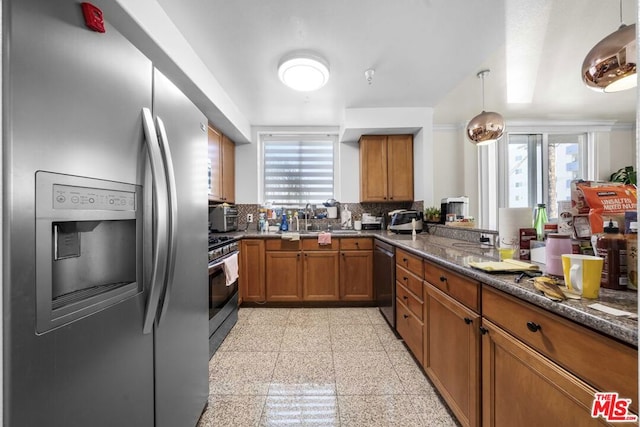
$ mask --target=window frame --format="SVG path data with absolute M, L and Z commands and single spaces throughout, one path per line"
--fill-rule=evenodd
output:
M 593 132 L 577 130 L 557 131 L 534 130 L 528 131 L 507 132 L 497 143 L 498 167 L 498 199 L 499 207 L 507 207 L 509 191 L 508 166 L 508 147 L 511 136 L 518 135 L 533 137 L 528 141 L 529 147 L 528 152 L 535 154 L 529 156 L 528 161 L 529 195 L 528 206 L 534 208 L 539 200 L 546 203 L 549 192 L 549 142 L 550 136 L 561 135 L 584 135 L 584 143 L 580 146 L 579 156 L 584 179 L 589 179 L 594 176 L 593 157 L 595 153 Z M 541 138 L 539 151 L 537 147 L 538 143 L 537 138 Z M 540 172 L 535 168 L 540 165 Z M 541 180 L 537 179 L 540 174 Z M 537 161 L 540 156 L 540 162 Z
M 259 204 L 273 203 L 273 201 L 265 198 L 265 146 L 268 141 L 314 141 L 327 140 L 331 141 L 333 149 L 333 197 L 330 198 L 338 199 L 339 179 L 339 159 L 338 134 L 323 132 L 293 132 L 258 132 L 259 153 L 258 164 L 258 185 L 259 189 L 258 200 Z M 282 207 L 301 208 L 305 208 L 304 204 L 300 205 L 290 204 Z

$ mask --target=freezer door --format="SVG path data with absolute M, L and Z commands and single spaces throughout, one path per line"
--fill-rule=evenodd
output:
M 9 426 L 152 426 L 154 421 L 153 382 L 153 335 L 143 335 L 142 329 L 146 290 L 104 309 L 42 332 L 36 329 L 36 248 L 46 243 L 36 236 L 36 172 L 40 171 L 85 177 L 137 186 L 143 185 L 142 172 L 146 156 L 140 111 L 152 103 L 152 64 L 107 21 L 105 33 L 92 32 L 85 26 L 80 3 L 74 0 L 3 0 L 3 123 L 4 127 L 3 186 L 5 232 L 3 242 L 3 335 L 4 423 Z
M 166 286 L 166 290 L 160 303 L 160 316 L 155 329 L 156 427 L 195 426 L 205 406 L 208 396 L 208 326 L 207 223 L 208 219 L 207 184 L 207 147 L 206 118 L 183 93 L 155 69 L 153 110 L 161 140 L 164 128 L 173 168 L 175 185 L 172 198 L 176 198 L 177 211 L 171 214 L 171 221 L 175 228 L 175 237 L 172 241 L 174 258 L 173 273 L 168 272 L 167 277 L 174 277 Z

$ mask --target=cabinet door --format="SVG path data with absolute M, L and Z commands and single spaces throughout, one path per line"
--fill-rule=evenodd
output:
M 346 301 L 369 301 L 373 300 L 373 251 L 363 250 L 358 251 L 342 251 L 340 258 L 340 299 Z
M 240 265 L 239 284 L 243 301 L 258 302 L 262 302 L 266 300 L 265 281 L 265 249 L 264 240 L 260 239 L 250 240 L 242 240 L 240 251 Z
M 222 200 L 222 137 L 221 133 L 211 126 L 208 126 L 208 155 L 211 166 L 211 188 L 209 192 L 209 200 Z
M 424 344 L 424 368 L 429 377 L 434 383 L 449 406 L 463 426 L 480 426 L 480 379 L 480 316 L 429 284 L 425 284 L 426 292 L 424 318 L 426 333 Z
M 222 140 L 222 200 L 229 203 L 235 203 L 235 144 L 230 139 L 223 135 Z
M 361 137 L 359 146 L 360 162 L 360 202 L 382 202 L 387 201 L 388 190 L 387 185 L 387 136 L 371 135 Z
M 266 297 L 267 301 L 302 301 L 302 296 L 301 253 L 284 251 L 276 252 L 271 252 L 267 251 L 265 256 L 266 262 L 265 268 L 266 274 L 265 284 L 266 288 Z
M 400 201 L 413 201 L 414 195 L 413 148 L 413 139 L 412 135 L 392 135 L 388 137 L 387 152 L 388 166 L 387 164 L 388 178 L 388 200 L 393 202 Z
M 591 418 L 591 407 L 596 389 L 592 388 L 489 321 L 483 319 L 483 326 L 487 332 L 482 336 L 483 427 L 518 426 L 593 426 L 608 425 L 600 419 Z
M 304 252 L 304 264 L 303 273 L 304 277 L 303 286 L 303 300 L 308 301 L 334 301 L 339 299 L 338 274 L 339 270 L 338 251 Z

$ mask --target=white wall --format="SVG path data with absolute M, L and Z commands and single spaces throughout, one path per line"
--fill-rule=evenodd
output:
M 603 180 L 608 180 L 611 174 L 623 167 L 628 166 L 635 166 L 636 151 L 635 134 L 635 128 L 631 126 L 623 126 L 619 127 L 615 127 L 609 132 L 595 132 L 596 146 L 596 179 Z

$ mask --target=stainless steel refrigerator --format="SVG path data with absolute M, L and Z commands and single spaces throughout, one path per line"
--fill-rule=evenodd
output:
M 164 75 L 106 19 L 104 34 L 87 28 L 80 2 L 65 0 L 4 0 L 3 5 L 3 285 L 4 425 L 9 426 L 195 426 L 208 397 L 207 211 L 207 160 L 206 117 Z

